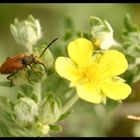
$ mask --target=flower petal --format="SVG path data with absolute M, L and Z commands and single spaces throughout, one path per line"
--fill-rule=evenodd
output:
M 131 87 L 127 84 L 117 80 L 118 81 L 108 80 L 110 81 L 103 82 L 101 86 L 101 88 L 104 94 L 108 97 L 115 100 L 119 100 L 127 98 L 130 93 L 131 93 Z
M 80 70 L 79 72 L 77 68 L 76 70 L 76 66 L 74 64 L 69 58 L 65 57 L 58 57 L 55 62 L 55 68 L 57 72 L 61 77 L 66 78 L 66 79 L 71 81 L 75 81 L 81 78 L 82 74 L 81 76 Z
M 89 102 L 94 103 L 100 103 L 102 100 L 104 96 L 101 94 L 100 89 L 96 86 L 95 86 L 91 83 L 87 83 L 82 85 L 77 85 L 76 89 L 77 91 L 78 96 L 83 99 Z
M 101 65 L 103 72 L 104 70 L 104 75 L 105 77 L 109 76 L 113 76 L 122 74 L 128 67 L 128 64 L 126 59 L 124 55 L 122 55 L 124 54 L 120 52 L 115 50 L 108 50 L 110 51 L 106 51 L 102 56 L 99 62 L 100 66 Z
M 92 56 L 93 51 L 93 47 L 92 42 L 84 38 L 80 38 L 78 39 L 77 39 L 69 43 L 68 48 L 68 53 L 70 57 L 78 66 L 82 67 L 86 67 L 88 64 Z

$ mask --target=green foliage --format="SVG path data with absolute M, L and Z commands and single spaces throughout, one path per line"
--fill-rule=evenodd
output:
M 56 131 L 62 131 L 62 127 L 57 125 L 49 125 L 51 130 Z
M 50 132 L 62 131 L 62 127 L 56 123 L 64 120 L 72 114 L 72 111 L 68 109 L 76 102 L 78 98 L 76 97 L 69 99 L 65 93 L 68 93 L 67 84 L 55 75 L 50 75 L 55 72 L 54 64 L 55 62 L 54 55 L 48 48 L 41 58 L 39 58 L 42 52 L 47 46 L 46 44 L 39 45 L 35 49 L 34 42 L 41 38 L 40 24 L 37 23 L 40 22 L 32 16 L 27 17 L 28 25 L 25 21 L 20 23 L 16 18 L 14 25 L 11 25 L 11 31 L 14 37 L 18 43 L 25 46 L 30 48 L 28 52 L 35 54 L 35 55 L 39 61 L 43 62 L 47 69 L 47 76 L 43 66 L 39 64 L 32 64 L 34 69 L 28 68 L 26 72 L 24 70 L 19 72 L 13 76 L 13 87 L 17 86 L 19 91 L 16 91 L 16 100 L 12 102 L 12 101 L 5 97 L 0 97 L 1 116 L 0 117 L 0 136 L 9 137 L 15 136 L 16 137 L 36 137 L 49 136 Z M 98 43 L 104 44 L 105 48 L 101 48 L 102 51 L 113 48 L 117 49 L 124 53 L 128 61 L 129 69 L 122 76 L 130 85 L 140 79 L 140 65 L 138 60 L 140 59 L 140 32 L 137 26 L 132 23 L 129 15 L 127 15 L 124 21 L 125 28 L 122 33 L 122 43 L 115 42 L 113 35 L 113 30 L 109 23 L 105 20 L 101 20 L 100 18 L 91 16 L 89 23 L 89 28 L 90 30 L 86 32 L 82 31 L 76 31 L 73 21 L 72 17 L 66 17 L 64 23 L 64 28 L 65 32 L 59 44 L 64 44 L 73 39 L 77 37 L 83 37 L 91 40 L 95 47 L 95 50 L 98 51 Z M 102 131 L 110 128 L 105 128 L 105 126 L 110 127 L 106 124 L 113 120 L 111 113 L 119 106 L 120 102 L 118 102 L 107 99 L 105 104 L 101 106 L 94 106 L 92 112 L 95 116 L 96 126 Z M 11 86 L 10 81 L 1 81 L 0 85 L 8 88 Z M 35 35 L 34 41 L 30 40 L 30 36 L 25 32 L 31 29 L 31 30 Z M 61 102 L 67 99 L 67 108 L 64 108 Z M 20 27 L 24 25 L 23 29 L 25 34 L 22 39 Z M 35 85 L 31 85 L 28 80 L 26 75 L 27 73 L 29 78 L 33 83 Z M 60 99 L 56 93 L 60 93 L 62 97 L 62 101 Z M 55 48 L 61 53 L 63 53 L 61 49 Z M 19 31 L 19 35 L 17 34 L 17 30 Z M 39 35 L 38 32 L 37 28 L 39 28 Z M 99 39 L 102 42 L 98 42 Z M 53 79 L 49 79 L 50 76 Z M 18 39 L 19 36 L 20 34 L 20 39 Z
M 129 64 L 129 68 L 125 74 L 122 76 L 127 77 L 124 79 L 127 79 L 128 83 L 131 84 L 138 81 L 140 79 L 139 68 L 140 51 L 140 30 L 139 30 L 137 25 L 133 24 L 133 22 L 131 20 L 129 15 L 127 14 L 124 20 L 124 23 L 125 27 L 122 32 L 123 46 L 122 44 L 121 50 L 126 56 L 127 59 Z
M 62 114 L 61 115 L 58 120 L 59 121 L 61 121 L 68 117 L 72 112 L 71 110 L 69 111 L 68 111 Z
M 39 118 L 40 122 L 50 124 L 54 124 L 58 119 L 61 114 L 61 104 L 59 100 L 60 99 L 56 99 L 55 101 L 53 94 L 49 93 L 43 100 L 40 106 L 39 111 Z
M 72 18 L 71 18 L 67 16 L 66 18 L 65 16 L 64 26 L 65 30 L 65 34 L 64 35 L 63 40 L 66 41 L 71 38 L 74 34 L 74 27 Z
M 45 136 L 49 136 L 49 131 L 60 131 L 61 127 L 55 124 L 58 120 L 62 114 L 62 108 L 60 99 L 53 94 L 55 93 L 49 92 L 45 92 L 44 97 L 42 91 L 45 87 L 42 87 L 44 81 L 48 76 L 54 72 L 54 58 L 50 50 L 46 50 L 41 58 L 40 57 L 43 51 L 47 46 L 45 43 L 40 46 L 35 48 L 30 44 L 34 44 L 40 37 L 41 33 L 39 21 L 34 18 L 31 14 L 27 19 L 27 21 L 21 21 L 15 20 L 15 25 L 11 25 L 11 30 L 14 37 L 18 43 L 25 46 L 30 48 L 28 52 L 32 53 L 37 61 L 45 65 L 46 69 L 39 64 L 31 64 L 31 68 L 27 67 L 26 72 L 24 69 L 20 71 L 12 77 L 13 83 L 13 87 L 18 85 L 20 90 L 16 92 L 16 100 L 13 102 L 8 99 L 9 98 L 4 97 L 0 97 L 0 107 L 2 107 L 1 111 L 0 122 L 0 136 L 13 136 L 17 137 L 21 136 L 26 137 L 30 136 L 32 137 Z M 9 81 L 2 81 L 0 85 L 10 87 L 12 83 Z M 30 32 L 37 34 L 36 38 L 31 38 L 28 33 L 32 33 Z M 29 82 L 29 79 L 33 84 L 32 86 Z M 47 75 L 45 74 L 47 69 Z

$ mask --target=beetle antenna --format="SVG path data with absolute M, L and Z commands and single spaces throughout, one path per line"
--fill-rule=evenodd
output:
M 50 44 L 49 42 L 49 45 L 44 49 L 39 57 L 41 57 L 47 49 L 48 48 L 59 38 L 55 38 Z

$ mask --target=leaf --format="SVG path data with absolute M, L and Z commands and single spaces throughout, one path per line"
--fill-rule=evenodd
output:
M 133 75 L 134 75 L 132 71 L 133 70 L 127 70 L 122 76 L 122 78 L 126 80 L 129 85 L 131 85 L 133 81 Z
M 140 80 L 140 64 L 138 64 L 138 65 L 134 67 L 133 72 L 131 69 L 131 71 L 133 74 L 133 82 L 138 82 L 136 81 Z
M 18 92 L 17 95 L 17 99 L 22 98 L 20 97 L 24 97 L 26 96 L 22 93 Z
M 31 92 L 32 94 L 33 88 L 32 90 L 32 86 L 28 85 L 21 85 L 20 87 L 24 94 L 25 93 L 27 96 L 29 93 L 29 96 Z
M 54 96 L 52 92 L 49 92 L 46 97 L 47 97 L 47 100 L 52 101 L 54 100 Z
M 101 20 L 97 17 L 95 17 L 91 16 L 90 19 L 89 23 L 91 28 L 95 26 L 98 26 L 103 24 Z
M 65 34 L 64 35 L 63 40 L 66 41 L 72 37 L 73 33 L 71 30 L 67 30 Z
M 62 127 L 57 125 L 49 125 L 50 129 L 54 131 L 62 131 Z
M 64 21 L 64 25 L 66 29 L 70 29 L 73 30 L 74 28 L 73 21 L 71 17 L 67 16 L 68 17 L 65 17 Z
M 63 120 L 69 116 L 72 112 L 71 110 L 69 111 L 68 111 L 61 115 L 57 121 L 58 122 Z
M 7 97 L 1 96 L 0 97 L 0 105 L 3 104 L 7 103 Z
M 3 121 L 0 121 L 0 136 L 5 136 L 6 137 L 10 136 L 10 132 L 9 129 Z
M 63 40 L 66 41 L 71 38 L 72 38 L 72 37 L 74 33 L 74 26 L 73 21 L 71 17 L 67 16 L 66 18 L 65 16 L 64 22 L 64 26 L 66 31 L 65 32 L 64 37 L 63 35 Z
M 9 109 L 11 109 L 13 112 L 14 104 L 14 103 L 8 99 L 7 101 Z
M 77 36 L 80 37 L 87 38 L 85 39 L 90 39 L 92 36 L 93 35 L 83 32 L 77 32 Z
M 2 86 L 11 87 L 11 82 L 9 81 L 2 81 L 4 82 L 0 82 L 1 87 Z M 12 86 L 15 86 L 13 83 Z
M 112 100 L 107 98 L 106 105 L 106 107 L 107 111 L 111 111 L 115 109 L 120 103 L 120 102 Z
M 60 98 L 55 98 L 53 94 L 52 94 L 50 91 L 44 99 L 43 98 L 41 105 L 40 103 L 39 112 L 39 120 L 44 123 L 51 124 L 55 123 L 58 119 L 60 116 L 62 111 L 61 110 L 61 103 L 59 99 Z
M 34 92 L 31 97 L 36 103 L 38 102 L 38 98 L 36 94 Z
M 124 24 L 128 32 L 136 32 L 138 30 L 137 26 L 132 23 L 130 17 L 130 16 L 131 15 L 127 14 L 124 20 Z
M 54 67 L 53 67 L 49 69 L 47 69 L 47 75 L 50 75 L 54 73 L 55 71 Z
M 125 56 L 129 64 L 134 64 L 136 61 L 135 57 L 134 57 L 130 55 L 127 55 Z

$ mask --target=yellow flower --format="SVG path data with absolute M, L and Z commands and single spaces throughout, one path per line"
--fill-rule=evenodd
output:
M 84 38 L 79 38 L 69 43 L 68 48 L 68 53 L 70 58 L 66 57 L 58 57 L 56 60 L 55 64 L 55 68 L 58 74 L 62 77 L 70 81 L 71 81 L 71 85 L 75 86 L 76 88 L 77 93 L 79 97 L 89 102 L 96 103 L 98 103 L 103 102 L 106 97 L 116 100 L 121 100 L 127 98 L 130 93 L 131 93 L 131 89 L 129 85 L 125 83 L 123 79 L 119 78 L 118 75 L 123 74 L 128 67 L 128 64 L 126 59 L 124 55 L 120 52 L 115 50 L 110 50 L 106 51 L 102 54 L 97 54 L 93 55 L 94 50 L 92 42 Z

